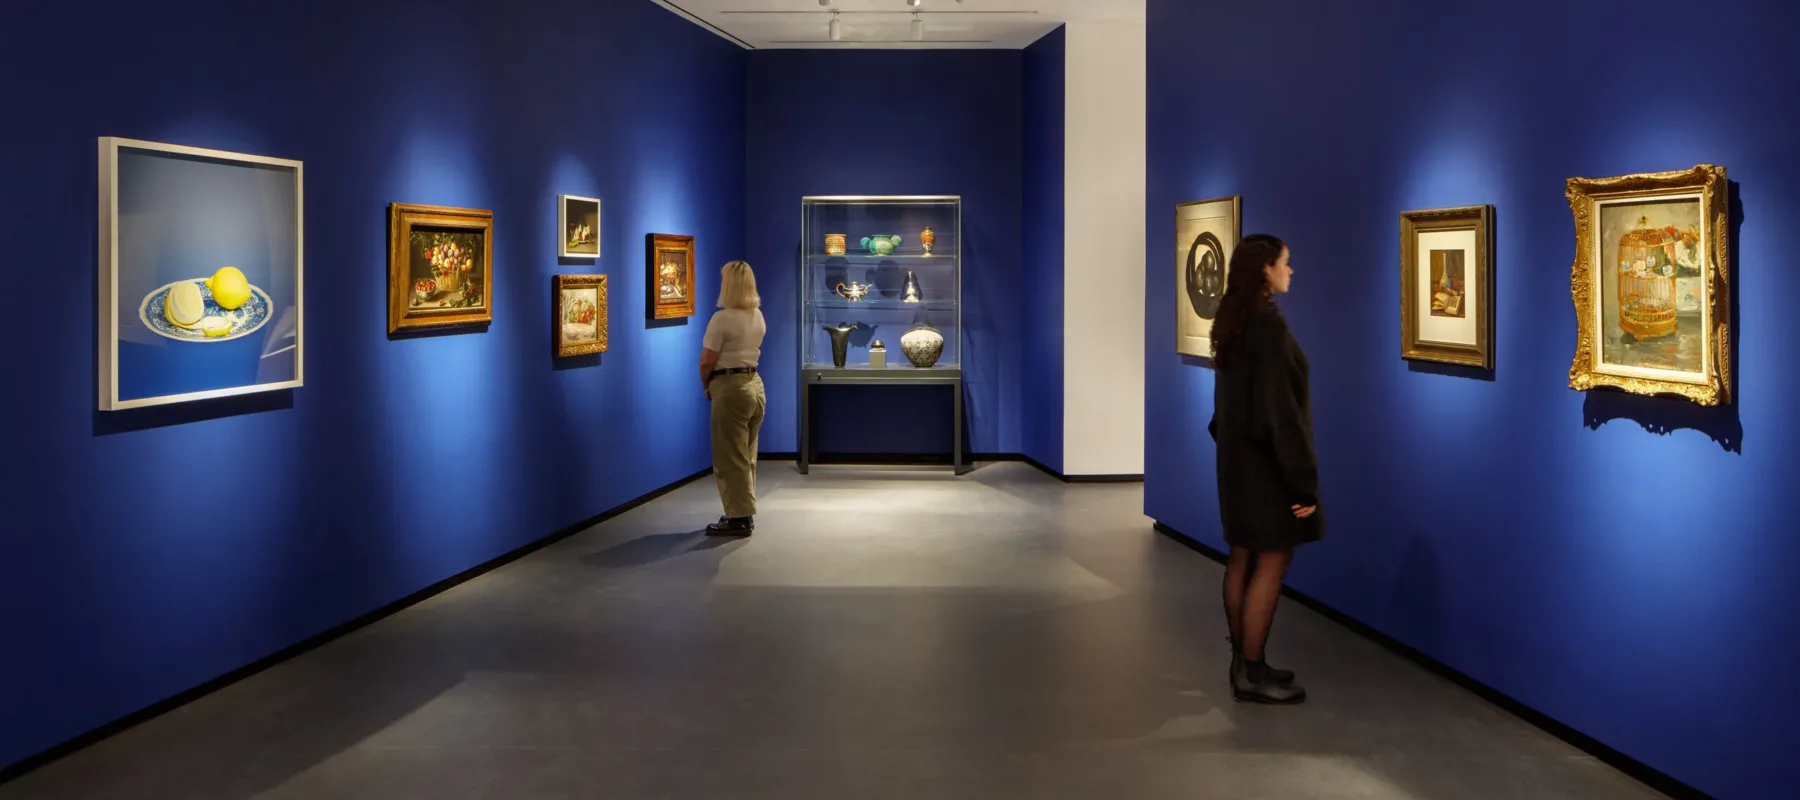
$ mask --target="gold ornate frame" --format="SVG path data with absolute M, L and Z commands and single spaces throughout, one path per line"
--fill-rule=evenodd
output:
M 1405 212 L 1401 214 L 1402 358 L 1492 369 L 1494 289 L 1492 253 L 1493 205 L 1478 205 Z M 1475 235 L 1473 274 L 1470 284 L 1478 293 L 1476 328 L 1476 342 L 1473 346 L 1420 340 L 1418 272 L 1420 268 L 1417 241 L 1420 233 L 1437 231 L 1473 231 Z
M 1576 227 L 1576 252 L 1571 274 L 1571 293 L 1578 320 L 1577 345 L 1569 375 L 1571 388 L 1581 391 L 1605 387 L 1643 395 L 1665 395 L 1685 398 L 1706 407 L 1731 402 L 1730 277 L 1729 250 L 1729 186 L 1726 168 L 1705 163 L 1686 170 L 1631 175 L 1601 179 L 1568 178 L 1566 192 Z M 1705 263 L 1701 277 L 1708 296 L 1702 303 L 1702 330 L 1708 338 L 1702 348 L 1702 367 L 1698 373 L 1670 373 L 1688 378 L 1657 378 L 1611 371 L 1600 360 L 1603 351 L 1598 342 L 1597 305 L 1599 301 L 1598 212 L 1600 202 L 1623 200 L 1646 200 L 1700 194 Z
M 659 320 L 695 316 L 695 304 L 694 237 L 690 235 L 652 234 L 647 234 L 646 253 L 648 303 L 652 319 Z M 659 262 L 659 254 L 666 249 L 685 252 L 685 265 L 681 279 L 684 291 L 684 300 L 663 302 L 657 289 Z
M 487 210 L 391 203 L 389 219 L 389 334 L 404 330 L 491 323 L 494 305 L 493 289 L 493 213 Z M 411 291 L 410 252 L 410 235 L 415 226 L 460 229 L 478 232 L 482 235 L 482 305 L 480 309 L 413 310 L 408 302 Z
M 553 276 L 552 295 L 552 338 L 555 357 L 562 358 L 604 352 L 608 349 L 609 340 L 608 333 L 608 297 L 607 276 L 602 274 L 561 274 Z M 597 293 L 596 312 L 597 339 L 593 342 L 574 344 L 565 344 L 562 337 L 562 321 L 565 309 L 563 305 L 564 289 L 595 288 Z

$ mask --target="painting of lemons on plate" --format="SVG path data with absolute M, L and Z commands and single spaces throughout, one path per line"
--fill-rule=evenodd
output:
M 101 138 L 101 234 L 100 407 L 109 410 L 204 399 L 301 385 L 302 194 L 300 162 L 182 146 Z

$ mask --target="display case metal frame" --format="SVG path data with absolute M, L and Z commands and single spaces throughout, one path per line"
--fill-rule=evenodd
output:
M 798 472 L 806 475 L 816 458 L 816 440 L 811 431 L 812 388 L 821 385 L 943 385 L 949 387 L 953 406 L 952 469 L 959 476 L 971 468 L 964 463 L 962 437 L 964 425 L 962 355 L 963 334 L 961 293 L 962 275 L 962 199 L 960 195 L 822 195 L 802 197 L 801 211 L 802 239 L 798 305 L 801 364 L 798 391 Z M 822 241 L 823 232 L 813 231 L 809 207 L 816 203 L 865 204 L 915 204 L 948 203 L 955 209 L 950 253 L 933 255 L 952 259 L 956 283 L 952 302 L 955 321 L 954 349 L 944 353 L 953 357 L 954 366 L 912 367 L 879 370 L 851 365 L 841 368 L 808 363 L 806 341 L 816 320 L 812 296 L 814 275 L 812 246 L 815 240 Z M 896 346 L 891 353 L 903 358 Z

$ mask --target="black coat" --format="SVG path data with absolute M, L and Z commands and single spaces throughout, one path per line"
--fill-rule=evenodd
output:
M 1208 428 L 1216 443 L 1219 500 L 1224 536 L 1229 544 L 1257 551 L 1286 550 L 1324 537 L 1325 523 L 1312 430 L 1307 359 L 1277 309 L 1266 308 L 1253 313 L 1244 332 L 1218 370 L 1215 383 L 1214 414 Z M 1307 520 L 1294 518 L 1292 505 L 1320 506 Z

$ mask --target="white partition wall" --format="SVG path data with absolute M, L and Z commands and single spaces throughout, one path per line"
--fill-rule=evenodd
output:
M 1146 181 L 1146 32 L 1141 1 L 1135 19 L 1072 20 L 1066 25 L 1064 280 L 1064 431 L 1063 473 L 1068 476 L 1141 475 L 1144 470 L 1144 329 Z

